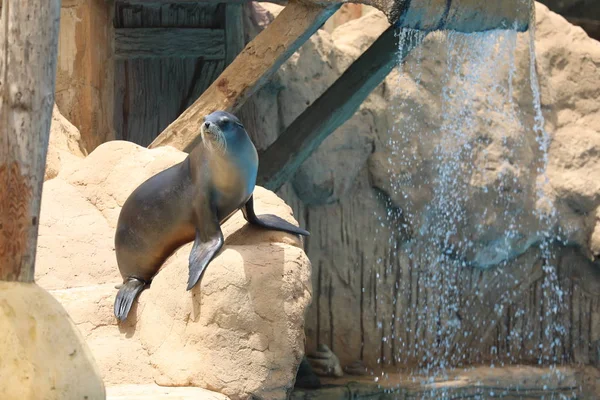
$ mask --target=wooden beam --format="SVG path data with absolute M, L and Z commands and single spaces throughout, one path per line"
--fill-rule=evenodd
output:
M 468 33 L 486 31 L 494 29 L 516 29 L 521 32 L 528 29 L 531 13 L 532 0 L 385 0 L 301 0 L 306 3 L 324 7 L 336 4 L 354 3 L 368 5 L 376 8 L 385 13 L 390 23 L 397 24 L 403 27 L 428 31 L 433 30 L 451 30 Z M 192 3 L 216 4 L 223 3 L 244 3 L 252 0 L 126 0 L 137 4 Z M 286 2 L 282 0 L 272 0 L 271 2 L 282 4 Z
M 122 59 L 172 57 L 201 57 L 207 60 L 221 60 L 225 58 L 225 34 L 223 30 L 217 29 L 171 28 L 120 28 L 115 30 L 115 59 Z
M 185 111 L 172 123 L 150 144 L 149 148 L 168 145 L 187 152 L 191 151 L 199 141 L 199 128 L 204 117 L 214 111 L 219 110 L 234 112 L 254 93 L 266 84 L 275 71 L 338 9 L 340 5 L 324 7 L 298 1 L 291 1 L 269 25 L 247 45 L 239 56 L 227 67 L 216 81 Z
M 245 44 L 244 34 L 243 11 L 243 4 L 234 4 L 228 3 L 225 7 L 225 65 L 228 66 L 243 49 Z
M 271 190 L 276 191 L 291 178 L 302 164 L 318 147 L 325 139 L 352 116 L 366 98 L 385 78 L 396 64 L 405 58 L 409 52 L 421 42 L 425 34 L 417 34 L 408 38 L 399 54 L 394 26 L 390 26 L 336 81 L 333 85 L 301 114 L 290 125 L 269 148 L 259 154 L 260 160 L 257 183 Z
M 0 280 L 10 281 L 33 282 L 43 180 L 54 99 L 60 10 L 60 0 L 4 0 L 0 22 Z

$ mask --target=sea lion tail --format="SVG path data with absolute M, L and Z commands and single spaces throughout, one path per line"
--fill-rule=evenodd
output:
M 122 321 L 126 319 L 135 298 L 147 287 L 145 282 L 136 278 L 129 278 L 120 288 L 116 296 L 114 307 L 114 314 L 119 321 Z

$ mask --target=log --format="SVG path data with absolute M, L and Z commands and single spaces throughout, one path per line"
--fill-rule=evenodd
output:
M 154 58 L 163 57 L 188 57 L 203 58 L 207 60 L 221 60 L 225 58 L 225 34 L 223 30 L 218 29 L 170 28 L 121 28 L 115 30 L 115 59 L 124 59 Z
M 260 162 L 257 183 L 273 191 L 277 191 L 291 178 L 302 164 L 318 147 L 325 139 L 352 116 L 366 98 L 386 77 L 395 65 L 406 57 L 410 51 L 420 43 L 424 35 L 419 33 L 409 37 L 399 55 L 394 26 L 390 26 L 328 89 L 299 116 L 288 127 L 271 146 L 259 154 Z
M 3 13 L 0 22 L 0 238 L 0 280 L 27 282 L 33 282 L 42 187 L 54 100 L 60 9 L 60 0 L 3 0 Z
M 340 4 L 324 7 L 291 0 L 272 23 L 254 38 L 203 94 L 150 144 L 149 148 L 168 145 L 187 152 L 191 151 L 199 141 L 199 128 L 204 116 L 219 109 L 235 113 L 247 99 L 267 83 L 269 79 L 282 64 L 339 8 Z

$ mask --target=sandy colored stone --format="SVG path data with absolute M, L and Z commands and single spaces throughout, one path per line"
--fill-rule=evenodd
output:
M 592 253 L 595 257 L 600 259 L 600 207 L 597 208 L 592 222 L 594 229 L 590 238 L 590 242 L 589 246 Z
M 245 398 L 251 393 L 266 399 L 283 399 L 292 388 L 297 368 L 304 353 L 304 316 L 311 299 L 310 263 L 302 248 L 302 240 L 294 235 L 248 226 L 240 211 L 224 224 L 225 245 L 223 251 L 212 261 L 199 285 L 190 292 L 186 292 L 190 243 L 182 247 L 167 261 L 149 289 L 143 292 L 125 324 L 119 327 L 113 314 L 113 303 L 117 292 L 115 285 L 121 283 L 114 253 L 114 231 L 121 206 L 132 191 L 146 179 L 183 159 L 185 154 L 167 146 L 149 150 L 127 141 L 112 141 L 98 146 L 87 158 L 75 160 L 68 171 L 45 183 L 40 223 L 36 281 L 45 287 L 63 304 L 86 339 L 107 385 L 146 384 L 151 381 L 164 386 L 195 386 L 222 393 L 233 399 Z M 255 193 L 256 213 L 272 213 L 296 224 L 290 208 L 271 192 L 257 186 Z
M 60 112 L 56 104 L 53 109 L 48 148 L 44 181 L 54 178 L 58 175 L 61 169 L 61 159 L 68 159 L 74 157 L 84 157 L 87 153 L 82 144 L 80 134 L 76 127 L 67 120 Z
M 0 325 L 3 331 L 0 337 L 0 398 L 7 400 L 78 400 L 82 399 L 101 400 L 105 399 L 105 389 L 93 357 L 76 327 L 63 307 L 47 292 L 36 284 L 9 282 L 0 282 Z
M 419 363 L 428 348 L 437 348 L 435 334 L 422 327 L 435 324 L 435 313 L 417 314 L 422 305 L 447 311 L 440 302 L 440 288 L 447 288 L 450 301 L 458 301 L 462 320 L 473 318 L 472 306 L 466 307 L 463 300 L 482 288 L 475 282 L 491 280 L 510 259 L 515 271 L 531 271 L 539 236 L 540 221 L 535 211 L 551 212 L 546 203 L 538 201 L 536 184 L 546 178 L 537 172 L 541 155 L 532 130 L 535 114 L 530 78 L 529 32 L 501 39 L 486 34 L 466 37 L 436 33 L 427 38 L 406 60 L 403 77 L 395 70 L 367 99 L 353 117 L 331 134 L 301 167 L 292 181 L 279 192 L 311 234 L 306 248 L 313 265 L 314 300 L 307 314 L 307 350 L 315 350 L 317 343 L 326 343 L 346 366 L 361 358 L 370 366 Z M 551 200 L 557 214 L 549 230 L 560 233 L 560 238 L 586 257 L 600 249 L 598 221 L 598 138 L 600 134 L 600 43 L 587 37 L 582 29 L 537 3 L 535 52 L 545 130 L 552 136 L 544 197 Z M 331 34 L 320 30 L 280 68 L 271 85 L 256 94 L 254 107 L 262 114 L 252 140 L 267 146 L 350 65 L 389 25 L 380 11 L 370 10 L 361 17 L 337 27 Z M 460 261 L 478 267 L 473 270 L 462 268 L 441 278 L 449 282 L 424 289 L 424 269 L 439 271 L 434 254 L 419 254 L 415 237 L 428 238 L 426 224 L 445 220 L 457 228 L 445 249 L 452 253 L 452 245 L 469 244 Z M 445 217 L 426 211 L 434 196 L 432 184 L 447 164 L 438 157 L 436 146 L 445 145 L 450 156 L 460 143 L 470 148 L 455 171 L 446 170 L 448 177 L 464 178 L 466 184 L 460 188 L 465 214 Z M 596 317 L 600 309 L 587 297 L 598 285 L 586 282 L 587 289 L 574 282 L 573 270 L 581 277 L 597 277 L 597 264 L 575 261 L 584 271 L 579 271 L 570 260 L 565 268 L 563 288 L 573 287 L 571 310 L 557 316 L 556 324 L 578 327 L 581 337 L 599 330 L 574 309 L 582 306 Z M 469 355 L 488 354 L 508 335 L 502 321 L 511 320 L 511 329 L 523 336 L 544 330 L 533 307 L 525 306 L 529 319 L 514 314 L 520 307 L 505 308 L 500 319 L 493 316 L 483 322 L 498 325 L 496 330 Z M 500 357 L 528 359 L 540 343 L 533 339 L 504 350 Z M 524 289 L 515 304 L 538 304 L 543 301 L 538 283 Z M 565 351 L 589 357 L 584 338 Z M 467 113 L 448 115 L 449 96 Z M 442 324 L 459 321 L 451 312 L 440 311 Z M 458 139 L 448 133 L 459 131 L 467 123 L 471 134 Z M 449 60 L 461 52 L 466 58 L 449 71 Z M 514 57 L 513 86 L 507 86 L 511 53 Z M 399 131 L 408 132 L 401 141 L 394 140 Z M 565 257 L 564 250 L 557 246 L 556 257 Z M 445 121 L 448 128 L 443 135 L 438 131 Z M 493 58 L 488 51 L 496 46 L 498 53 Z M 451 193 L 459 190 L 458 185 L 449 185 Z M 480 321 L 472 321 L 474 327 L 486 325 Z

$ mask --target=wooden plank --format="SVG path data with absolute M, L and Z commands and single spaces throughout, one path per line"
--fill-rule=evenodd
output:
M 260 154 L 260 162 L 257 183 L 271 190 L 276 191 L 293 176 L 302 163 L 310 156 L 325 139 L 352 116 L 366 98 L 386 77 L 398 61 L 395 27 L 390 26 L 341 76 L 329 89 L 303 112 L 278 138 L 270 147 Z M 416 35 L 407 41 L 400 56 L 401 60 L 419 43 L 423 35 Z
M 243 11 L 243 4 L 226 4 L 225 19 L 225 50 L 226 54 L 225 59 L 226 65 L 232 64 L 231 63 L 243 49 L 245 44 L 244 34 Z
M 195 57 L 171 58 L 143 58 L 115 61 L 115 122 L 114 126 L 116 138 L 128 140 L 145 147 L 198 98 L 223 71 L 225 60 L 206 60 Z M 224 22 L 225 6 L 200 5 L 190 3 L 174 6 L 167 4 L 149 7 L 119 3 L 115 7 L 115 28 L 158 28 L 173 27 L 195 29 L 222 29 Z
M 339 8 L 340 4 L 328 7 L 317 6 L 292 0 L 269 25 L 247 45 L 240 55 L 234 60 L 192 106 L 185 111 L 151 143 L 150 148 L 167 145 L 189 152 L 199 141 L 199 127 L 205 115 L 217 110 L 235 112 L 249 97 L 266 84 L 275 71 Z
M 519 31 L 524 31 L 528 29 L 533 2 L 528 0 L 488 0 L 484 1 L 478 0 L 353 0 L 352 3 L 363 4 L 374 7 L 386 14 L 390 22 L 399 23 L 402 27 L 427 30 L 453 30 L 467 33 L 487 31 L 493 29 L 511 29 L 515 28 Z M 245 3 L 252 0 L 127 0 L 139 4 L 184 3 L 196 3 L 213 4 L 217 3 L 234 4 Z M 305 3 L 323 7 L 348 3 L 348 0 L 303 0 Z M 269 0 L 269 2 L 280 4 L 287 4 L 282 0 Z
M 33 282 L 42 188 L 54 98 L 60 12 L 60 0 L 3 0 L 3 13 L 0 19 L 0 280 Z
M 188 57 L 203 58 L 207 60 L 222 60 L 225 56 L 225 35 L 223 30 L 215 29 L 156 28 L 120 28 L 115 30 L 115 59 L 155 58 L 167 58 L 172 57 L 177 58 Z

